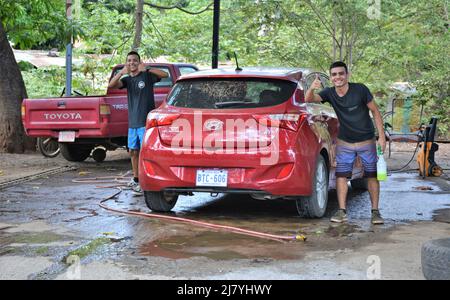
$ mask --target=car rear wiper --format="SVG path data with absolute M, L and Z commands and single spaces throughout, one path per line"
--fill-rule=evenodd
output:
M 237 101 L 230 101 L 226 102 L 219 102 L 214 104 L 216 108 L 220 108 L 236 106 L 243 105 L 254 104 L 253 102 Z

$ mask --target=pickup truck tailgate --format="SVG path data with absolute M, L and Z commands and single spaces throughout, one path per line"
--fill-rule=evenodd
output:
M 25 101 L 25 115 L 24 122 L 28 130 L 37 129 L 50 129 L 54 130 L 67 129 L 94 128 L 100 128 L 100 117 L 99 106 L 100 102 L 103 102 L 101 97 L 87 97 L 71 98 L 27 99 Z

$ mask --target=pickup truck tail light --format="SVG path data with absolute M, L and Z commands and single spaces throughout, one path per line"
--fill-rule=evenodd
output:
M 270 114 L 268 115 L 253 115 L 257 122 L 268 127 L 276 127 L 286 129 L 293 131 L 297 131 L 299 128 L 302 121 L 307 115 L 301 114 Z
M 151 127 L 166 126 L 171 125 L 175 120 L 179 118 L 180 114 L 172 114 L 154 113 L 150 113 L 147 118 L 146 127 L 146 129 L 153 128 Z
M 22 119 L 24 119 L 26 114 L 26 109 L 24 104 L 22 104 L 21 107 L 21 115 Z
M 110 115 L 111 113 L 110 105 L 108 104 L 100 104 L 100 115 Z

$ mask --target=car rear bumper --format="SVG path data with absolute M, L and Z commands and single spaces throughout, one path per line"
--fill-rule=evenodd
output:
M 25 132 L 27 136 L 34 137 L 52 137 L 58 140 L 59 132 L 64 131 L 75 131 L 75 139 L 92 138 L 107 138 L 123 136 L 127 136 L 127 132 L 128 128 L 127 125 L 119 124 L 120 126 L 115 125 L 117 124 L 104 122 L 105 123 L 100 123 L 100 127 L 88 128 L 82 128 L 82 126 L 67 126 L 59 128 L 55 125 L 50 128 L 40 127 L 42 128 L 29 128 L 25 127 Z
M 248 150 L 243 153 L 224 153 L 206 154 L 200 151 L 187 150 L 183 153 L 176 154 L 171 148 L 162 144 L 157 136 L 157 130 L 150 129 L 146 134 L 140 155 L 139 172 L 140 184 L 144 191 L 160 191 L 167 190 L 183 192 L 201 191 L 208 192 L 226 192 L 258 193 L 272 195 L 287 196 L 310 195 L 317 154 L 317 149 L 310 145 L 304 147 L 311 147 L 309 151 L 289 148 L 277 151 L 276 163 L 267 165 L 262 163 L 264 158 L 274 157 L 273 151 L 264 154 L 257 150 Z M 199 169 L 226 170 L 228 174 L 227 187 L 196 187 L 196 174 Z M 157 141 L 151 144 L 147 141 Z

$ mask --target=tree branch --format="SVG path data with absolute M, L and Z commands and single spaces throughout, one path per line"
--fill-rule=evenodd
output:
M 179 2 L 171 6 L 165 6 L 157 5 L 152 3 L 146 2 L 144 2 L 144 4 L 154 8 L 167 10 L 176 9 L 180 10 L 186 13 L 193 15 L 197 15 L 203 13 L 208 10 L 210 10 L 210 7 L 214 5 L 214 3 L 212 2 L 203 9 L 199 11 L 195 12 L 192 12 L 187 10 L 183 8 L 181 4 L 183 2 Z
M 308 1 L 305 1 L 311 8 L 318 18 L 330 35 L 335 41 L 335 42 L 339 44 L 339 42 L 335 37 L 333 30 L 333 26 L 329 24 L 329 22 L 325 19 L 322 16 L 315 6 L 314 6 L 310 0 L 306 0 Z

